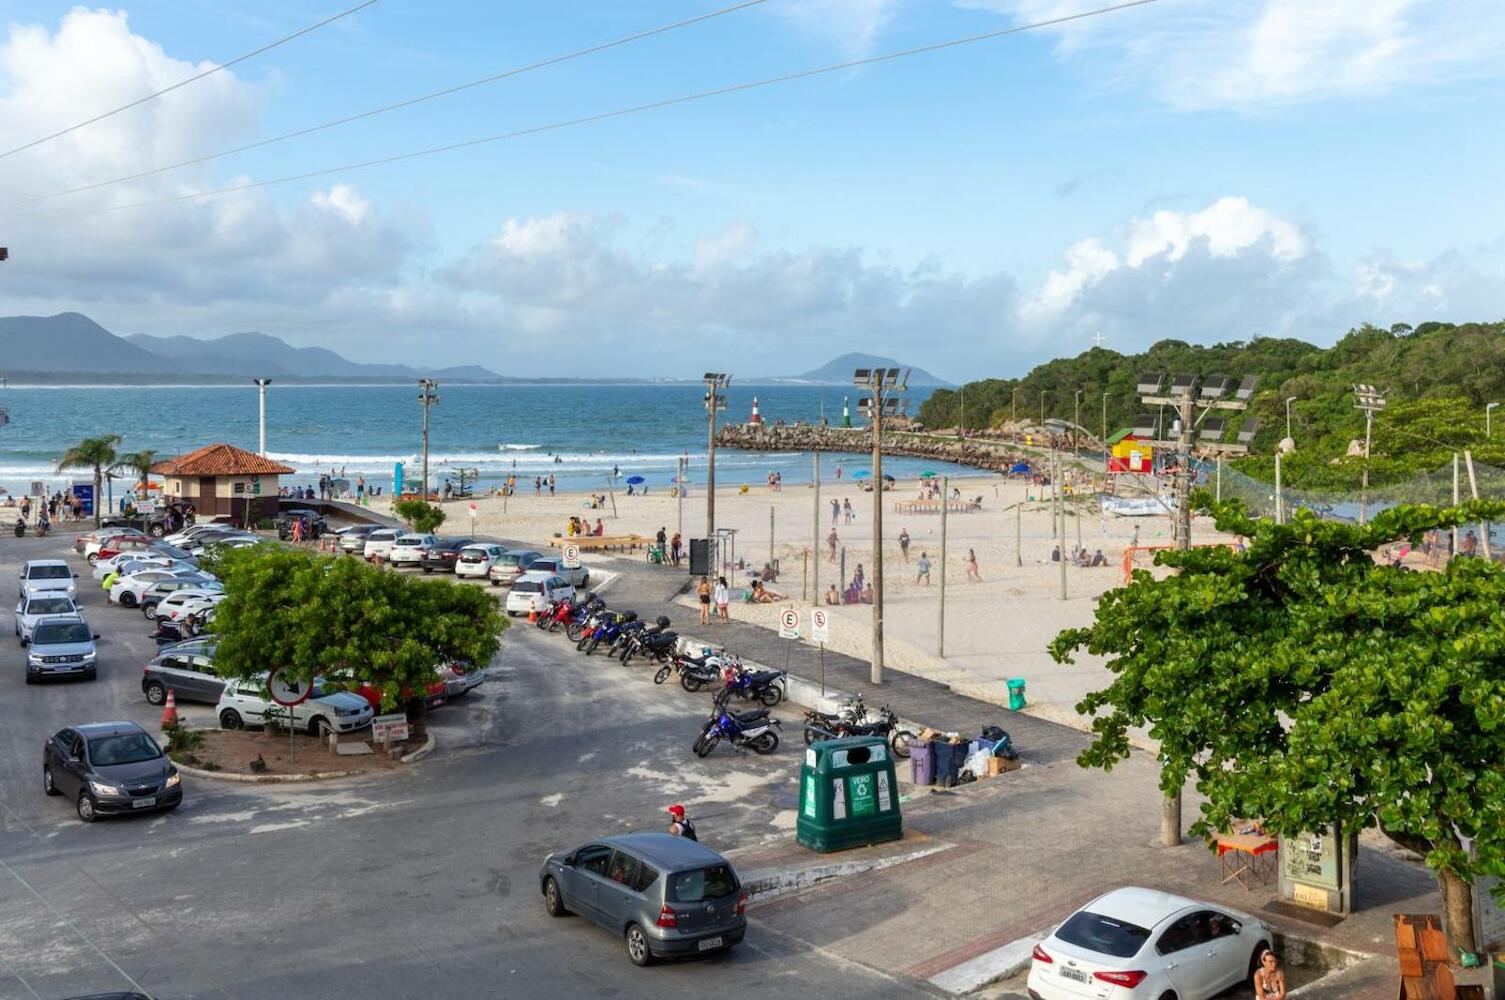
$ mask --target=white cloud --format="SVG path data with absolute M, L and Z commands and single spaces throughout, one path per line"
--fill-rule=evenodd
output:
M 1500 73 L 1505 36 L 1498 0 L 1322 0 L 1200 0 L 1165 2 L 1075 21 L 1055 29 L 1061 55 L 1090 54 L 1099 74 L 1109 67 L 1115 77 L 1145 80 L 1164 102 L 1183 109 L 1240 108 L 1388 93 L 1402 87 L 1428 85 Z M 955 0 L 958 6 L 996 11 L 1022 24 L 1073 14 L 1103 6 L 1094 0 Z
M 902 0 L 785 0 L 773 8 L 778 15 L 792 22 L 809 34 L 821 40 L 835 43 L 844 53 L 854 56 L 865 55 L 871 51 L 878 36 L 895 15 Z

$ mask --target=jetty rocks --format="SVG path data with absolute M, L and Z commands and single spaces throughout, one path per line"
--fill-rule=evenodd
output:
M 750 423 L 725 425 L 717 434 L 717 447 L 754 451 L 802 451 L 872 453 L 872 435 L 867 427 L 847 428 L 805 424 Z M 1006 473 L 1016 462 L 1028 462 L 1031 456 L 1010 441 L 978 436 L 961 437 L 892 429 L 884 428 L 882 450 L 885 455 L 926 458 Z

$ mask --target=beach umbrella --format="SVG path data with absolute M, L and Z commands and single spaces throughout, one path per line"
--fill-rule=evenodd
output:
M 629 484 L 634 485 L 639 485 L 645 482 L 644 477 L 638 475 L 628 476 L 625 481 Z
M 885 473 L 882 478 L 887 482 L 896 482 L 895 478 L 892 474 Z
M 859 469 L 852 473 L 854 478 L 861 478 L 869 476 L 872 473 L 867 469 Z
M 933 478 L 936 474 L 935 472 L 927 470 L 920 474 L 920 478 Z

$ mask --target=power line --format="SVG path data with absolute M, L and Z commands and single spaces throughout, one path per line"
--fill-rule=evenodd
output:
M 281 38 L 176 83 L 111 110 L 53 133 L 0 153 L 0 160 L 103 120 L 140 105 L 257 56 L 329 24 L 346 17 L 374 4 L 378 0 L 365 0 L 363 2 Z
M 557 122 L 287 176 L 163 198 L 66 213 L 20 217 L 17 221 L 27 221 L 79 217 L 163 205 L 295 182 L 499 142 L 627 116 L 818 76 L 840 71 L 948 49 L 1151 4 L 1158 0 L 1129 0 L 1123 3 L 1008 28 L 967 36 L 762 79 L 744 82 Z
M 153 176 L 278 143 L 405 108 L 526 73 L 580 58 L 762 4 L 768 0 L 742 0 L 731 5 L 685 19 L 647 29 L 609 41 L 499 72 L 494 74 L 369 110 L 227 149 L 144 171 L 7 203 L 0 208 L 18 207 Z

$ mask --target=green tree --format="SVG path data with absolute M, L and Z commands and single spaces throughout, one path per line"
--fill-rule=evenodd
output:
M 216 666 L 224 674 L 244 678 L 278 666 L 305 680 L 321 674 L 339 682 L 366 681 L 381 690 L 384 706 L 393 706 L 430 684 L 436 665 L 458 660 L 483 668 L 494 656 L 508 621 L 486 589 L 440 580 L 424 580 L 381 571 L 359 560 L 337 559 L 309 551 L 271 546 L 255 546 L 218 553 L 212 562 L 228 594 L 217 608 L 213 629 L 217 635 Z
M 87 468 L 92 469 L 94 497 L 93 505 L 96 528 L 101 524 L 103 497 L 101 491 L 104 472 L 115 466 L 117 459 L 116 447 L 122 439 L 119 435 L 105 435 L 86 439 L 68 449 L 58 460 L 57 469 L 60 473 L 70 468 Z
M 114 469 L 127 471 L 135 473 L 137 477 L 136 485 L 141 486 L 141 495 L 144 496 L 149 479 L 150 467 L 156 463 L 157 453 L 154 449 L 120 454 L 113 467 Z
M 1222 547 L 1158 553 L 1156 563 L 1180 571 L 1161 580 L 1138 570 L 1129 585 L 1104 594 L 1091 627 L 1062 631 L 1049 648 L 1060 663 L 1080 649 L 1106 657 L 1114 681 L 1076 706 L 1092 719 L 1095 742 L 1078 757 L 1081 766 L 1108 769 L 1129 755 L 1128 729 L 1145 725 L 1160 745 L 1163 791 L 1175 791 L 1191 776 L 1206 800 L 1192 834 L 1208 835 L 1239 817 L 1262 817 L 1271 831 L 1292 836 L 1338 824 L 1345 833 L 1376 826 L 1395 842 L 1422 855 L 1440 880 L 1450 944 L 1457 951 L 1474 951 L 1471 879 L 1479 873 L 1505 874 L 1505 568 L 1482 559 L 1456 558 L 1442 572 L 1404 570 L 1374 559 L 1376 548 L 1405 538 L 1417 542 L 1426 531 L 1505 517 L 1505 503 L 1475 502 L 1452 508 L 1405 506 L 1383 511 L 1367 527 L 1321 520 L 1300 511 L 1288 526 L 1250 519 L 1237 501 L 1211 505 L 1204 490 L 1197 500 L 1213 510 L 1219 530 L 1251 539 L 1243 554 Z
M 440 507 L 418 498 L 398 500 L 393 509 L 400 518 L 409 524 L 416 533 L 431 533 L 441 526 L 448 514 Z

